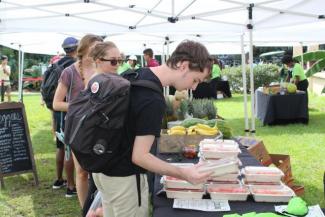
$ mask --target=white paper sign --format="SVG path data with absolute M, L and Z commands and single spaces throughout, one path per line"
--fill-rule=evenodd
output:
M 316 206 L 309 206 L 308 209 L 309 209 L 308 214 L 304 217 L 325 217 L 319 205 L 314 205 Z M 275 211 L 282 213 L 287 210 L 287 205 L 284 205 L 280 206 L 275 206 Z M 284 215 L 296 217 L 293 215 L 286 214 Z
M 230 207 L 229 204 L 227 200 L 221 200 L 215 201 L 217 200 L 203 199 L 174 199 L 173 208 L 186 209 L 196 210 L 205 211 L 230 211 Z

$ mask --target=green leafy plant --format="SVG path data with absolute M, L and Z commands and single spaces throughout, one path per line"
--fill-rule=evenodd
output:
M 254 78 L 254 88 L 256 89 L 261 86 L 268 84 L 275 81 L 279 81 L 280 78 L 279 73 L 280 68 L 276 65 L 272 64 L 264 64 L 262 65 L 258 65 L 253 68 Z M 226 68 L 223 70 L 223 74 L 227 76 L 228 78 L 231 89 L 234 92 L 242 92 L 243 88 L 242 70 L 241 66 L 237 66 L 239 67 L 232 67 Z M 247 89 L 249 92 L 250 88 L 250 82 L 249 67 L 247 67 L 246 70 Z
M 313 63 L 310 68 L 306 71 L 306 76 L 309 77 L 316 73 L 322 71 L 324 68 L 325 70 L 325 50 L 321 50 L 317 51 L 304 53 L 302 56 L 297 56 L 293 58 L 301 63 L 302 58 L 304 63 L 309 62 L 313 62 Z

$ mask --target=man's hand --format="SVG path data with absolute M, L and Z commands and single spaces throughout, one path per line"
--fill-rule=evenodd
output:
M 202 165 L 203 164 L 199 163 L 195 165 L 190 167 L 182 168 L 180 169 L 183 177 L 184 177 L 184 179 L 194 185 L 202 183 L 206 181 L 213 173 L 214 172 L 200 172 L 199 169 Z

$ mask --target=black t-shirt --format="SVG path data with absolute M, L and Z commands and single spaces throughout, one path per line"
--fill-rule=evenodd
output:
M 133 86 L 130 92 L 130 103 L 128 119 L 125 132 L 129 136 L 125 136 L 123 140 L 122 149 L 121 155 L 124 154 L 124 156 L 117 165 L 107 171 L 103 172 L 105 175 L 112 176 L 127 176 L 132 175 L 138 173 L 144 173 L 147 171 L 144 169 L 139 167 L 132 163 L 132 150 L 135 136 L 155 135 L 154 136 L 159 138 L 160 134 L 161 127 L 164 111 L 165 113 L 165 100 L 163 94 L 163 88 L 161 83 L 157 76 L 148 68 L 142 68 L 138 70 L 139 75 L 139 79 L 144 80 L 149 80 L 155 82 L 161 89 L 161 93 L 151 89 L 143 87 Z M 126 155 L 125 152 L 129 152 Z

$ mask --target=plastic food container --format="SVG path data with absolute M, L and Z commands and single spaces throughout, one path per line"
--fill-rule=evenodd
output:
M 200 190 L 190 189 L 192 190 L 186 189 L 172 189 L 174 188 L 168 189 L 169 188 L 165 189 L 167 197 L 167 198 L 186 199 L 201 199 L 205 193 L 206 192 L 202 189 Z
M 240 177 L 240 172 L 236 172 L 238 173 L 230 173 L 219 176 L 216 176 L 210 177 L 208 181 L 215 181 L 230 182 L 237 182 L 238 180 L 239 175 Z
M 203 183 L 201 184 L 193 185 L 190 183 L 184 180 L 179 179 L 169 176 L 163 176 L 163 181 L 165 188 L 170 189 L 168 188 L 177 189 L 202 189 L 204 188 L 204 184 Z
M 215 159 L 211 158 L 203 159 L 201 156 L 199 159 L 199 162 L 207 163 L 207 162 L 211 163 L 215 163 L 221 160 L 222 160 L 222 158 L 220 159 Z M 242 163 L 239 158 L 233 157 L 232 158 L 228 158 L 226 159 L 231 159 L 239 163 L 237 164 L 240 166 L 242 166 Z
M 229 159 L 221 159 L 213 162 L 213 163 L 208 161 L 204 163 L 200 168 L 199 166 L 199 171 L 204 172 L 213 172 L 212 177 L 219 176 L 231 173 L 239 173 L 238 160 L 231 158 Z
M 214 185 L 210 185 L 207 187 L 207 191 L 210 195 L 212 200 L 221 200 L 240 201 L 246 201 L 248 196 L 250 193 L 247 187 L 241 184 L 216 184 Z
M 209 139 L 205 139 L 200 142 L 200 146 L 209 145 L 207 144 L 218 145 L 226 145 L 231 146 L 229 145 L 239 148 L 239 146 L 237 142 L 233 140 L 219 140 Z
M 264 182 L 279 183 L 284 175 L 282 171 L 280 169 L 273 167 L 260 167 L 248 166 L 242 169 L 242 174 L 245 175 L 245 181 L 249 183 L 250 182 Z
M 295 196 L 295 195 L 294 191 L 287 186 L 283 185 L 252 185 L 248 187 L 250 191 L 253 196 L 255 201 L 258 202 L 288 202 L 291 198 Z
M 238 144 L 224 144 L 220 143 L 210 144 L 200 143 L 200 152 L 202 157 L 205 158 L 221 158 L 238 157 L 238 154 L 241 153 L 240 149 L 238 148 Z

